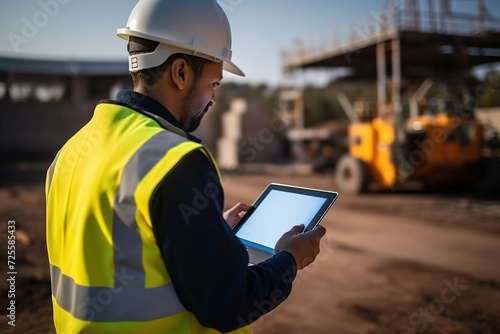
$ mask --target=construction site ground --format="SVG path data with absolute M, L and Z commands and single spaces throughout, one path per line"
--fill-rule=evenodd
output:
M 408 190 L 394 192 L 383 192 L 354 196 L 342 194 L 322 222 L 328 231 L 322 242 L 322 250 L 316 262 L 298 273 L 291 296 L 281 306 L 257 320 L 253 325 L 254 333 L 337 333 L 341 334 L 384 333 L 406 334 L 411 333 L 500 333 L 500 203 L 497 198 L 481 198 L 470 192 L 458 192 L 432 193 Z M 53 333 L 48 265 L 45 244 L 45 204 L 41 177 L 28 177 L 35 182 L 23 183 L 16 179 L 6 180 L 0 190 L 0 215 L 1 269 L 0 300 L 2 318 L 0 324 L 0 333 Z M 227 174 L 223 177 L 226 195 L 226 208 L 240 202 L 252 203 L 269 182 L 276 182 L 332 190 L 336 189 L 332 174 L 291 175 L 284 172 L 271 175 Z M 7 325 L 8 285 L 5 277 L 7 272 L 7 220 L 16 220 L 16 271 L 15 292 L 16 310 L 15 327 Z M 267 309 L 264 303 L 260 308 Z

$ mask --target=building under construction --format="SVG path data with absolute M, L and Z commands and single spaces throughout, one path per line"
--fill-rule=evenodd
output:
M 493 92 L 492 83 L 477 81 L 470 74 L 475 66 L 500 62 L 500 21 L 489 12 L 482 0 L 474 1 L 477 13 L 459 13 L 452 11 L 453 0 L 428 1 L 406 0 L 375 14 L 366 20 L 353 23 L 348 30 L 335 31 L 318 39 L 295 44 L 284 52 L 283 67 L 288 75 L 312 68 L 343 68 L 346 75 L 342 80 L 356 80 L 376 87 L 376 101 L 351 101 L 338 91 L 337 98 L 350 120 L 348 153 L 343 156 L 336 168 L 338 186 L 346 191 L 357 193 L 373 185 L 387 189 L 394 188 L 397 183 L 413 180 L 429 185 L 443 183 L 472 182 L 482 187 L 492 183 L 499 174 L 494 149 L 485 153 L 484 128 L 474 115 L 477 102 Z M 284 103 L 294 107 L 287 110 L 290 128 L 289 137 L 299 145 L 302 139 L 312 137 L 311 132 L 303 128 L 303 102 L 300 89 L 282 93 L 283 102 L 292 100 L 296 103 Z M 479 175 L 488 177 L 480 180 Z

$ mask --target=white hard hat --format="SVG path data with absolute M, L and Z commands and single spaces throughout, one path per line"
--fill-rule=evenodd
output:
M 242 70 L 237 67 L 231 60 L 232 53 L 231 48 L 231 32 L 229 22 L 223 10 L 215 0 L 140 0 L 136 5 L 130 15 L 126 28 L 118 29 L 117 35 L 127 41 L 132 36 L 160 43 L 153 52 L 138 54 L 129 56 L 129 70 L 133 72 L 161 65 L 169 56 L 175 53 L 189 54 L 208 59 L 215 62 L 223 61 L 223 69 L 240 76 L 245 76 Z

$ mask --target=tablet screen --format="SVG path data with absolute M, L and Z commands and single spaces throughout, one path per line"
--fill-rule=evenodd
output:
M 307 227 L 327 200 L 327 198 L 277 190 L 272 189 L 245 222 L 238 230 L 236 234 L 239 238 L 273 249 L 281 236 L 295 225 L 303 224 Z

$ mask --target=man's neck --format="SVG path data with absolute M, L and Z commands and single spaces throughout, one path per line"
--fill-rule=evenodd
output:
M 169 94 L 169 90 L 159 89 L 158 85 L 155 89 L 148 90 L 141 86 L 136 88 L 135 86 L 134 91 L 140 93 L 149 97 L 155 100 L 164 106 L 176 119 L 178 122 L 180 119 L 180 107 L 178 104 L 178 99 L 170 98 L 171 94 Z

